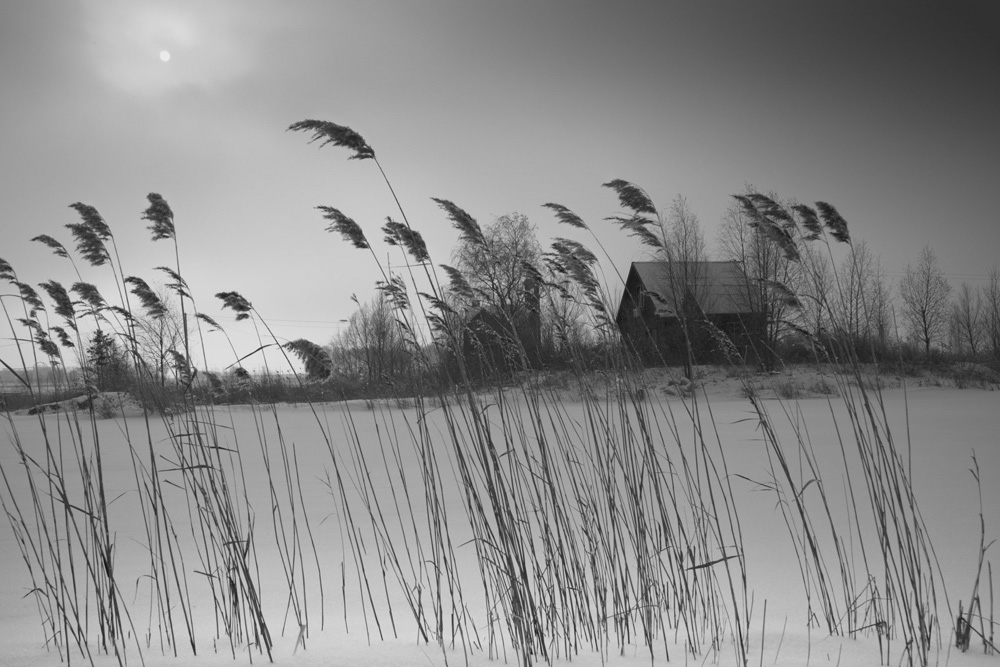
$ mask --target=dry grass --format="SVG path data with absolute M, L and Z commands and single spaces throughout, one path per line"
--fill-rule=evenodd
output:
M 276 403 L 288 395 L 245 376 L 235 385 L 198 385 L 191 359 L 201 337 L 200 316 L 175 352 L 175 391 L 159 390 L 138 354 L 128 287 L 150 315 L 159 309 L 144 281 L 122 275 L 112 232 L 92 207 L 78 206 L 84 221 L 73 228 L 79 253 L 92 265 L 113 271 L 120 294 L 115 307 L 84 286 L 87 306 L 55 310 L 72 332 L 84 321 L 114 331 L 128 346 L 136 365 L 136 398 L 150 409 L 127 433 L 136 494 L 144 521 L 149 609 L 132 616 L 114 566 L 115 532 L 108 510 L 95 404 L 37 418 L 46 433 L 41 455 L 24 444 L 7 412 L 21 466 L 3 470 L 5 509 L 21 550 L 45 632 L 64 658 L 103 651 L 124 659 L 133 652 L 192 650 L 223 640 L 231 652 L 270 654 L 276 629 L 296 635 L 296 649 L 325 621 L 324 559 L 312 531 L 316 513 L 334 515 L 345 555 L 335 566 L 346 623 L 348 587 L 360 605 L 363 630 L 371 640 L 399 635 L 399 599 L 423 642 L 528 664 L 642 645 L 652 658 L 678 659 L 671 646 L 703 659 L 732 650 L 738 664 L 749 665 L 752 611 L 738 502 L 713 411 L 713 385 L 743 392 L 766 446 L 771 479 L 756 482 L 776 497 L 799 567 L 810 624 L 836 635 L 876 634 L 884 661 L 928 665 L 939 637 L 939 569 L 913 493 L 905 447 L 888 428 L 878 383 L 848 351 L 831 361 L 832 375 L 763 376 L 736 360 L 731 368 L 710 372 L 689 359 L 686 379 L 642 370 L 633 351 L 619 344 L 606 289 L 596 277 L 596 256 L 577 242 L 559 238 L 548 255 L 548 270 L 562 281 L 551 298 L 581 295 L 605 354 L 598 368 L 581 352 L 564 374 L 543 376 L 530 370 L 528 351 L 514 338 L 500 340 L 505 367 L 474 381 L 462 343 L 466 336 L 447 311 L 448 290 L 467 290 L 469 281 L 452 268 L 441 283 L 420 237 L 406 219 L 386 228 L 408 268 L 400 275 L 381 265 L 380 288 L 393 303 L 417 369 L 407 383 L 413 394 L 369 397 L 367 409 L 347 408 L 338 434 L 312 402 L 317 394 L 296 394 L 310 409 L 329 462 L 324 477 L 333 508 L 307 507 L 297 443 L 286 437 Z M 850 239 L 843 219 L 827 204 L 787 211 L 764 196 L 741 199 L 765 233 L 790 257 L 802 258 L 799 244 L 823 238 Z M 66 368 L 41 302 L 0 259 L 0 277 L 13 284 L 34 345 L 17 343 L 23 375 L 39 361 Z M 797 403 L 807 396 L 844 408 L 835 443 L 844 467 L 823 468 Z M 284 348 L 251 303 L 237 292 L 220 292 L 224 306 L 259 327 L 259 345 L 305 356 L 308 376 L 322 376 L 329 359 L 305 340 Z M 197 311 L 190 287 L 182 280 L 174 215 L 162 197 L 152 194 L 145 216 L 155 239 L 174 243 L 173 288 L 185 313 Z M 374 163 L 391 186 L 372 148 L 350 127 L 305 120 L 290 127 Z M 267 616 L 257 554 L 266 539 L 277 556 L 285 583 L 280 624 Z M 640 239 L 656 206 L 641 189 L 622 180 L 607 183 L 633 215 L 617 222 Z M 993 647 L 992 570 L 988 567 L 991 618 L 986 623 L 979 595 L 982 557 L 970 605 L 957 617 L 959 642 L 976 630 Z M 268 509 L 259 516 L 248 499 L 246 468 L 252 455 L 266 470 Z M 357 224 L 335 208 L 320 207 L 332 228 L 361 250 L 372 250 Z M 483 242 L 476 219 L 448 200 L 436 200 L 468 243 Z M 216 627 L 196 627 L 190 603 L 194 586 L 209 588 Z M 237 433 L 224 397 L 249 401 L 254 433 Z M 845 479 L 850 519 L 833 510 L 828 479 Z M 152 419 L 168 433 L 170 456 L 156 454 Z M 580 229 L 587 225 L 564 206 L 548 204 L 562 222 Z M 462 570 L 459 548 L 475 550 L 475 573 Z M 428 323 L 437 335 L 433 341 L 417 340 L 415 322 Z M 191 536 L 178 536 L 179 514 L 185 513 Z M 375 425 L 375 440 L 363 438 L 362 419 Z M 181 492 L 182 504 L 167 498 L 164 485 Z M 784 223 L 799 215 L 809 234 Z M 71 258 L 61 245 L 42 240 L 60 256 Z M 310 384 L 296 373 L 290 387 Z M 857 460 L 864 477 L 850 478 Z

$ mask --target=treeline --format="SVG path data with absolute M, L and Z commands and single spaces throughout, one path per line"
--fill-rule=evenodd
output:
M 605 329 L 595 328 L 583 293 L 560 272 L 558 253 L 543 253 L 534 226 L 525 215 L 515 213 L 498 217 L 493 223 L 483 226 L 480 239 L 461 238 L 453 251 L 450 264 L 441 266 L 450 279 L 450 289 L 444 290 L 422 339 L 422 358 L 442 367 L 443 372 L 456 363 L 455 356 L 460 355 L 477 377 L 505 375 L 523 368 L 566 368 L 583 349 L 597 361 L 611 342 Z M 384 288 L 366 302 L 354 297 L 357 307 L 344 329 L 327 344 L 333 382 L 353 381 L 357 387 L 375 390 L 402 382 L 415 371 L 412 349 L 415 337 L 398 318 L 398 309 Z M 449 342 L 443 331 L 460 332 Z
M 648 223 L 637 227 L 635 214 L 609 217 L 649 249 L 650 258 L 686 267 L 675 272 L 678 290 L 697 313 L 710 297 L 698 267 L 709 260 L 735 261 L 744 270 L 737 288 L 761 329 L 753 332 L 755 363 L 766 369 L 782 363 L 823 362 L 847 354 L 861 362 L 943 363 L 974 360 L 1000 367 L 1000 272 L 994 267 L 985 286 L 952 288 L 930 247 L 925 247 L 896 284 L 890 279 L 881 258 L 864 239 L 845 234 L 839 239 L 799 229 L 794 220 L 807 208 L 750 190 L 736 197 L 721 219 L 714 252 L 710 251 L 701 223 L 684 198 L 678 196 L 666 211 L 648 215 Z M 482 240 L 459 239 L 445 272 L 460 277 L 457 289 L 450 290 L 443 311 L 464 334 L 462 350 L 471 366 L 500 373 L 511 370 L 477 331 L 487 330 L 496 338 L 507 337 L 523 351 L 530 366 L 547 369 L 567 368 L 580 353 L 588 356 L 588 367 L 596 368 L 629 346 L 616 329 L 607 327 L 578 283 L 568 279 L 556 252 L 543 252 L 535 227 L 524 214 L 503 215 L 482 228 Z M 356 391 L 394 386 L 413 372 L 405 329 L 400 327 L 392 300 L 381 290 L 371 300 L 359 301 L 345 329 L 326 345 L 335 382 L 352 383 Z M 621 288 L 602 286 L 594 297 L 604 300 L 603 313 L 615 312 Z M 568 209 L 550 204 L 563 223 L 574 218 Z M 796 243 L 794 254 L 773 239 L 776 234 Z M 628 267 L 615 267 L 617 274 L 607 282 L 620 283 Z M 711 335 L 690 324 L 692 338 Z M 708 345 L 688 344 L 694 350 L 708 349 L 715 343 Z M 590 251 L 575 243 L 573 253 Z M 556 247 L 574 242 L 556 238 Z M 440 364 L 448 363 L 447 356 L 436 356 Z
M 930 245 L 924 247 L 914 262 L 908 264 L 898 284 L 891 281 L 879 255 L 862 237 L 847 237 L 842 244 L 817 243 L 800 244 L 800 257 L 793 259 L 782 253 L 781 246 L 770 243 L 755 212 L 755 200 L 776 213 L 780 230 L 795 230 L 791 221 L 803 207 L 794 203 L 778 203 L 774 196 L 764 198 L 751 190 L 727 210 L 720 228 L 719 245 L 721 258 L 740 262 L 746 273 L 745 287 L 762 306 L 768 328 L 767 338 L 782 361 L 810 361 L 809 340 L 820 341 L 829 354 L 848 351 L 864 362 L 935 362 L 978 361 L 1000 366 L 1000 271 L 994 266 L 986 284 L 977 288 L 963 282 L 956 294 Z
M 121 281 L 143 307 L 111 306 L 87 283 L 75 283 L 69 291 L 53 281 L 40 284 L 66 325 L 43 327 L 41 297 L 5 267 L 4 275 L 26 303 L 28 318 L 21 318 L 42 354 L 20 372 L 4 363 L 3 394 L 24 394 L 29 384 L 44 392 L 119 391 L 139 393 L 157 405 L 167 405 L 186 392 L 201 401 L 229 402 L 365 398 L 413 395 L 418 388 L 448 388 L 463 374 L 474 382 L 514 376 L 528 370 L 599 369 L 628 364 L 666 363 L 667 357 L 638 356 L 615 322 L 626 267 L 612 267 L 612 275 L 602 275 L 598 257 L 580 241 L 555 237 L 544 250 L 531 219 L 519 213 L 504 215 L 481 227 L 443 199 L 442 203 L 461 233 L 447 264 L 428 276 L 433 293 L 421 291 L 398 275 L 387 274 L 370 299 L 354 298 L 356 308 L 343 330 L 322 347 L 304 340 L 269 344 L 304 361 L 308 390 L 293 379 L 252 375 L 236 365 L 223 375 L 196 370 L 190 359 L 192 331 L 220 327 L 200 312 L 189 318 L 182 307 L 190 298 L 186 284 L 170 269 L 170 283 L 156 290 L 135 276 Z M 1000 270 L 993 268 L 985 285 L 951 287 L 931 247 L 925 247 L 895 285 L 878 255 L 861 237 L 848 235 L 846 224 L 832 207 L 814 209 L 751 190 L 736 196 L 722 218 L 712 252 L 699 219 L 682 196 L 674 199 L 666 210 L 632 202 L 651 200 L 636 185 L 615 181 L 606 185 L 615 189 L 626 212 L 606 218 L 649 250 L 649 258 L 672 264 L 685 306 L 677 316 L 697 320 L 708 296 L 698 267 L 711 260 L 735 261 L 742 269 L 737 289 L 753 312 L 755 353 L 738 361 L 768 369 L 782 363 L 819 362 L 847 356 L 862 362 L 933 362 L 976 361 L 1000 368 Z M 70 227 L 82 256 L 96 266 L 112 261 L 103 241 L 111 239 L 98 213 L 78 204 L 84 222 Z M 710 328 L 685 322 L 685 365 L 718 361 L 725 355 L 702 353 L 724 347 Z M 427 249 L 418 233 L 390 220 L 382 229 L 386 244 L 400 247 L 423 269 L 430 267 Z M 334 208 L 320 207 L 331 231 L 343 235 L 357 247 L 368 248 L 368 240 L 355 222 Z M 561 224 L 589 233 L 609 264 L 610 256 L 587 224 L 563 205 L 545 204 Z M 240 316 L 244 301 L 234 292 L 217 295 Z M 34 238 L 65 258 L 69 251 L 49 236 Z M 79 371 L 70 370 L 60 348 L 75 357 Z M 98 325 L 85 336 L 79 325 L 86 317 Z M 423 315 L 406 319 L 400 313 L 411 307 Z M 817 214 L 843 225 L 819 224 Z

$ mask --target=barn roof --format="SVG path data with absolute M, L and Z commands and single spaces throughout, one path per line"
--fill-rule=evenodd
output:
M 730 261 L 681 262 L 648 261 L 632 263 L 619 311 L 619 316 L 625 307 L 633 307 L 629 295 L 637 281 L 646 292 L 654 294 L 658 315 L 673 316 L 680 308 L 684 295 L 680 287 L 686 284 L 690 285 L 702 310 L 708 315 L 746 313 L 751 311 L 747 295 L 745 275 L 739 263 Z M 684 278 L 686 272 L 689 278 Z

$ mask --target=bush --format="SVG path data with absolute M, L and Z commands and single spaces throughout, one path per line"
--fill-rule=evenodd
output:
M 972 363 L 961 363 L 951 366 L 948 376 L 958 389 L 975 388 L 986 388 L 993 389 L 1000 388 L 1000 373 L 984 364 Z
M 835 396 L 839 393 L 835 385 L 831 383 L 825 378 L 821 377 L 811 383 L 807 389 L 810 394 L 829 396 Z
M 793 380 L 789 379 L 774 384 L 774 388 L 776 395 L 780 398 L 790 400 L 800 398 L 803 394 L 801 389 Z

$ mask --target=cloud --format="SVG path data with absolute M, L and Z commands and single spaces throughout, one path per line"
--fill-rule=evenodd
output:
M 91 63 L 99 76 L 111 86 L 127 93 L 148 96 L 156 96 L 189 87 L 213 90 L 247 75 L 252 71 L 256 59 L 253 47 L 254 37 L 267 27 L 266 16 L 244 3 L 183 3 L 138 2 L 134 0 L 88 0 L 83 3 L 84 25 Z M 164 50 L 171 52 L 170 62 L 163 63 L 158 54 Z

